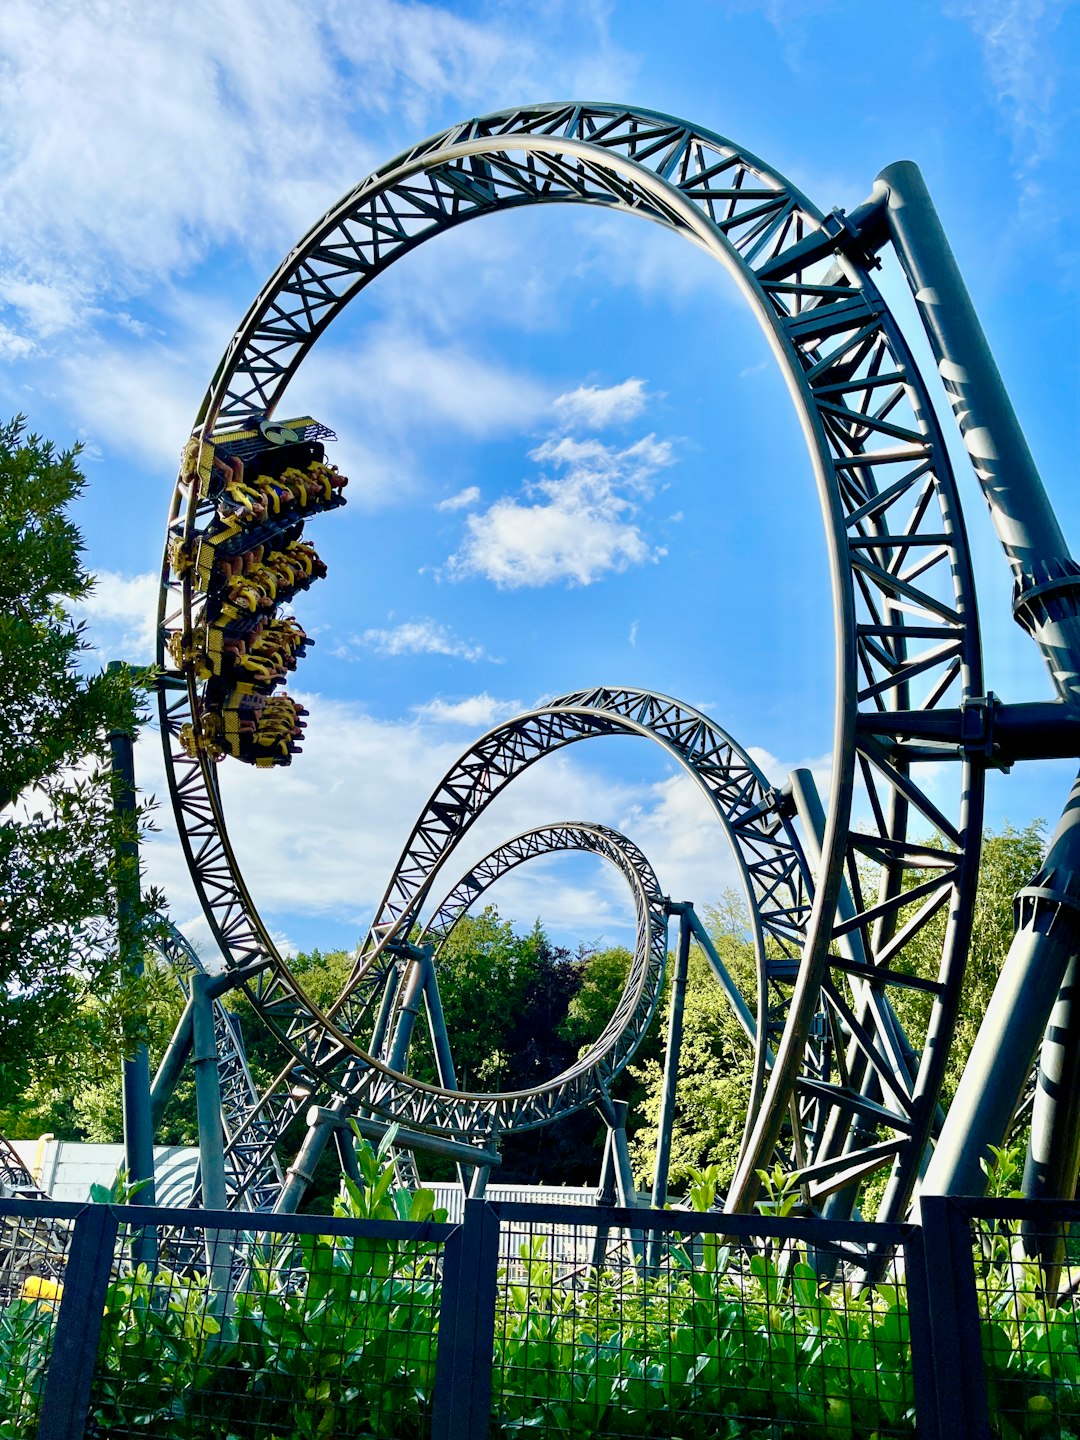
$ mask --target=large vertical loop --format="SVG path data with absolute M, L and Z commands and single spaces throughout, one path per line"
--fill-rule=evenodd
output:
M 340 311 L 391 263 L 439 232 L 483 215 L 536 203 L 586 203 L 639 214 L 695 242 L 725 266 L 758 318 L 780 365 L 802 424 L 821 501 L 833 588 L 836 690 L 832 777 L 813 910 L 767 1097 L 749 1140 L 730 1203 L 746 1206 L 792 1104 L 853 1115 L 876 1105 L 892 1138 L 859 1149 L 849 1125 L 831 1127 L 839 1153 L 809 1157 L 803 1180 L 814 1194 L 856 1181 L 889 1159 L 896 1168 L 884 1213 L 903 1210 L 927 1141 L 955 1018 L 973 899 L 981 819 L 982 769 L 961 749 L 900 743 L 878 725 L 888 711 L 956 705 L 982 694 L 974 589 L 955 485 L 929 396 L 851 232 L 836 216 L 825 217 L 776 171 L 726 139 L 671 117 L 609 105 L 555 104 L 509 111 L 467 122 L 421 143 L 367 178 L 327 213 L 289 255 L 251 308 L 219 366 L 196 420 L 196 447 L 240 421 L 269 417 L 305 356 Z M 247 987 L 257 1007 L 313 1070 L 328 1077 L 364 1054 L 352 1034 L 310 1005 L 269 936 L 235 863 L 212 756 L 204 746 L 186 753 L 179 737 L 201 731 L 200 694 L 191 667 L 170 674 L 168 640 L 183 655 L 200 607 L 189 576 L 173 571 L 167 550 L 161 596 L 162 715 L 169 780 L 183 844 L 211 926 L 231 966 L 265 966 Z M 851 1084 L 851 1072 L 803 1085 L 815 1017 L 823 1003 L 866 1083 Z M 888 1031 L 886 993 L 914 985 L 933 995 L 925 1033 L 911 1038 L 907 1066 L 897 1066 Z M 187 466 L 174 491 L 169 542 L 191 541 L 207 522 L 207 504 Z M 950 917 L 935 975 L 914 975 L 904 949 L 944 905 Z M 780 616 L 761 623 L 797 627 L 804 619 Z

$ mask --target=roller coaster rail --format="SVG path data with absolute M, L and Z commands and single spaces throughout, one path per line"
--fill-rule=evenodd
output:
M 939 1094 L 958 1008 L 976 891 L 986 765 L 1048 753 L 1079 754 L 1080 574 L 1068 551 L 916 168 L 892 165 L 858 211 L 824 214 L 768 164 L 720 136 L 660 113 L 601 104 L 554 103 L 509 110 L 456 125 L 398 156 L 340 199 L 286 257 L 242 321 L 203 399 L 173 493 L 159 603 L 162 740 L 181 844 L 226 967 L 291 1055 L 303 1092 L 324 1091 L 332 1107 L 459 1139 L 538 1124 L 598 1098 L 633 1050 L 656 994 L 640 968 L 596 1047 L 578 1066 L 526 1095 L 473 1095 L 412 1080 L 365 1043 L 441 866 L 494 795 L 531 764 L 567 744 L 602 734 L 635 734 L 663 745 L 709 795 L 737 856 L 752 913 L 758 959 L 756 1107 L 727 1202 L 735 1210 L 753 1206 L 760 1171 L 791 1138 L 794 1165 L 809 1198 L 839 1218 L 853 1211 L 862 1182 L 890 1167 L 880 1220 L 905 1215 L 940 1123 Z M 249 553 L 292 556 L 283 573 L 303 589 L 317 571 L 300 533 L 305 518 L 341 504 L 343 482 L 324 461 L 325 425 L 272 419 L 293 375 L 336 316 L 391 264 L 437 234 L 482 215 L 545 203 L 582 203 L 635 214 L 696 243 L 727 269 L 764 330 L 802 424 L 821 506 L 832 581 L 835 711 L 830 794 L 822 805 L 797 777 L 786 794 L 767 786 L 738 747 L 705 717 L 647 690 L 602 687 L 568 696 L 485 735 L 446 776 L 412 832 L 341 999 L 326 1013 L 311 1002 L 275 946 L 246 887 L 229 838 L 218 768 L 226 754 L 265 765 L 287 763 L 302 737 L 302 708 L 270 692 L 309 642 L 278 617 L 273 578 L 267 639 L 245 652 L 239 613 Z M 1065 822 L 1007 968 L 1014 1000 L 997 1007 L 945 1125 L 926 1186 L 951 1186 L 1009 1121 L 1033 1049 L 1069 962 L 1080 840 Z M 931 345 L 1014 573 L 1016 617 L 1040 646 L 1060 698 L 1055 706 L 1000 706 L 983 684 L 974 583 L 956 483 L 930 391 L 871 274 L 886 243 L 894 248 L 916 295 Z M 1050 1106 L 1036 1122 L 1052 1151 L 1044 1176 L 1074 1156 L 1078 1120 Z M 891 997 L 913 989 L 930 998 L 920 1034 L 903 1034 Z M 939 964 L 917 974 L 907 951 L 944 914 Z M 1043 1063 L 1067 1068 L 1080 1046 L 1080 1016 L 1068 1016 Z M 1020 1010 L 1019 1051 L 1001 1054 L 1011 1014 Z M 1058 929 L 1052 956 L 1045 942 L 1047 906 Z

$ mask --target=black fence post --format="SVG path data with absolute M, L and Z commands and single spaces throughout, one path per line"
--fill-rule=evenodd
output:
M 909 1226 L 903 1244 L 905 1289 L 909 1327 L 917 1434 L 921 1440 L 953 1440 L 942 1430 L 939 1422 L 933 1339 L 922 1230 L 916 1226 Z
M 64 1271 L 63 1288 L 43 1394 L 38 1440 L 83 1440 L 88 1415 L 105 1302 L 110 1279 L 118 1221 L 110 1205 L 89 1205 L 77 1215 Z
M 960 1440 L 988 1440 L 991 1434 L 986 1376 L 982 1350 L 981 1327 L 970 1223 L 957 1202 L 949 1197 L 923 1196 L 920 1203 L 939 1433 Z
M 499 1222 L 494 1207 L 483 1199 L 466 1199 L 464 1225 L 448 1238 L 444 1249 L 438 1347 L 430 1440 L 487 1440 L 490 1420 L 498 1258 Z

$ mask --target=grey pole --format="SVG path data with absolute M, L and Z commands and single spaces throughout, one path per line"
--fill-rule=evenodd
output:
M 192 1012 L 193 1058 L 199 1138 L 200 1175 L 203 1209 L 224 1210 L 227 1206 L 224 1160 L 224 1146 L 221 1116 L 221 1096 L 214 1020 L 213 1001 L 207 993 L 207 984 L 211 977 L 196 972 L 190 979 Z
M 752 1045 L 757 1045 L 757 1022 L 756 1018 L 723 962 L 706 928 L 691 905 L 688 911 L 688 919 L 694 939 L 698 942 L 715 977 L 730 1004 L 736 1019 Z M 771 1065 L 771 1050 L 767 1055 Z
M 596 1205 L 601 1208 L 613 1207 L 616 1201 L 613 1130 L 605 1124 L 605 1142 L 599 1183 L 596 1199 Z M 599 1269 L 606 1257 L 609 1228 L 605 1225 L 597 1225 L 589 1261 L 593 1269 Z
M 151 1117 L 152 1129 L 156 1131 L 190 1054 L 193 1042 L 192 1019 L 192 1002 L 189 998 L 158 1067 L 151 1088 Z
M 415 1023 L 423 997 L 427 968 L 427 956 L 422 954 L 412 962 L 405 982 L 397 1025 L 387 1066 L 392 1070 L 404 1073 Z
M 290 1214 L 295 1212 L 313 1178 L 315 1168 L 335 1128 L 334 1111 L 319 1110 L 315 1115 L 316 1106 L 308 1114 L 309 1127 L 299 1151 L 286 1173 L 285 1181 L 274 1206 L 274 1213 Z
M 433 960 L 429 946 L 427 950 L 423 991 L 423 995 L 433 1047 L 439 1084 L 446 1089 L 456 1090 L 458 1086 L 452 1053 Z
M 980 1195 L 987 1181 L 979 1163 L 988 1157 L 988 1145 L 1000 1145 L 1015 1110 L 1044 1027 L 1058 999 L 1064 979 L 1080 948 L 1080 781 L 1078 775 L 1050 845 L 1044 866 L 1017 898 L 1017 930 L 960 1081 L 922 1185 L 922 1193 L 937 1195 Z M 1055 1097 L 1047 1090 L 1040 1113 L 1045 1125 L 1054 1127 Z M 1041 1157 L 1052 1153 L 1045 1137 L 1035 1140 L 1034 1155 Z M 1062 1134 L 1059 1154 L 1072 1140 Z M 1047 1044 L 1056 1043 L 1051 1033 Z
M 114 808 L 119 830 L 116 848 L 116 874 L 120 968 L 126 978 L 141 979 L 144 967 L 138 924 L 140 885 L 133 747 L 133 736 L 129 730 L 117 729 L 109 732 Z M 125 1056 L 122 1066 L 122 1096 L 125 1162 L 129 1183 L 140 1186 L 131 1197 L 132 1203 L 148 1205 L 155 1204 L 153 1138 L 151 1115 L 149 1057 L 144 1039 L 132 1044 L 133 1035 L 125 1035 Z M 108 669 L 113 672 L 122 668 L 119 662 L 110 662 Z
M 673 978 L 663 1076 L 663 1084 L 658 1129 L 656 1157 L 651 1201 L 653 1209 L 662 1209 L 666 1202 L 676 1100 L 678 1069 L 682 1044 L 684 1011 L 691 933 L 690 908 L 688 902 L 669 904 L 669 913 L 679 915 L 679 934 L 675 968 Z
M 210 990 L 214 978 L 199 972 L 190 977 L 192 1052 L 195 1083 L 199 1141 L 200 1183 L 203 1209 L 223 1212 L 228 1206 L 224 1154 L 220 1081 L 213 1000 Z M 208 1228 L 204 1233 L 208 1272 L 212 1279 L 214 1304 L 223 1316 L 228 1310 L 233 1253 L 228 1233 Z
M 423 996 L 439 1084 L 445 1089 L 457 1090 L 458 1084 L 439 988 L 432 947 L 426 945 L 426 965 Z M 471 1187 L 471 1177 L 467 1167 L 458 1162 L 456 1169 L 463 1193 L 468 1193 Z
M 853 224 L 866 229 L 871 240 L 883 219 L 913 294 L 957 422 L 1014 576 L 1014 617 L 1038 644 L 1056 692 L 1067 705 L 1080 709 L 1080 570 L 1070 553 L 921 172 L 913 162 L 901 161 L 882 170 L 868 203 L 850 217 Z
M 1075 951 L 1070 958 L 1042 1041 L 1023 1182 L 1024 1196 L 1035 1199 L 1074 1199 L 1077 1189 L 1078 1168 L 1080 1164 L 1080 958 Z M 1041 1258 L 1044 1269 L 1044 1285 L 1049 1298 L 1057 1295 L 1061 1266 L 1065 1257 L 1065 1227 L 1051 1227 L 1048 1235 L 1036 1224 L 1026 1242 L 1030 1250 Z
M 872 238 L 883 220 L 913 293 L 959 428 L 1014 576 L 1014 617 L 1037 643 L 1060 700 L 1073 710 L 1080 708 L 1080 568 L 1072 558 L 921 173 L 912 162 L 898 162 L 881 172 L 869 202 L 850 218 Z M 989 1144 L 1000 1144 L 1019 1097 L 1040 1029 L 1054 1010 L 1045 1038 L 1025 1187 L 1028 1194 L 1074 1194 L 1080 1118 L 1063 1078 L 1074 1073 L 1080 1041 L 1080 1022 L 1070 980 L 1060 997 L 1057 989 L 1080 955 L 1080 843 L 1074 839 L 1075 784 L 1043 871 L 1017 898 L 1018 930 L 923 1184 L 926 1194 L 981 1193 L 986 1183 L 979 1164 Z M 1052 869 L 1053 882 L 1041 885 Z

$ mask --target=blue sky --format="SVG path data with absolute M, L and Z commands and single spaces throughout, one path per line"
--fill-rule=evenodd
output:
M 390 0 L 191 0 L 188 4 L 6 0 L 0 23 L 0 406 L 62 443 L 81 439 L 89 488 L 78 514 L 100 582 L 87 616 L 101 655 L 148 659 L 162 532 L 175 464 L 205 386 L 237 322 L 284 252 L 340 194 L 408 144 L 466 116 L 538 99 L 614 100 L 669 112 L 729 136 L 774 164 L 824 209 L 858 204 L 884 165 L 908 157 L 922 165 L 1067 534 L 1080 549 L 1077 223 L 1079 7 L 1070 0 L 767 1 L 760 3 L 401 4 Z M 227 770 L 230 829 L 270 929 L 292 946 L 353 944 L 370 915 L 417 811 L 445 768 L 490 724 L 547 696 L 601 682 L 661 689 L 709 711 L 780 780 L 795 763 L 828 767 L 833 661 L 824 538 L 804 442 L 763 337 L 725 274 L 685 242 L 632 218 L 573 209 L 494 217 L 442 237 L 395 266 L 348 309 L 299 374 L 280 413 L 313 413 L 339 432 L 334 459 L 351 477 L 348 508 L 310 527 L 331 575 L 296 608 L 316 642 L 292 686 L 312 707 L 306 750 L 287 774 Z M 546 761 L 499 800 L 468 848 L 472 856 L 533 823 L 595 818 L 625 829 L 648 853 L 669 893 L 707 904 L 732 880 L 732 866 L 700 800 L 646 743 L 605 740 Z M 629 903 L 597 861 L 562 859 L 515 874 L 495 897 L 522 924 L 539 914 L 563 942 L 629 939 Z M 970 473 L 960 472 L 980 588 L 989 687 L 1009 701 L 1050 695 L 1037 653 L 1009 618 L 1009 577 Z M 1056 815 L 1072 775 L 1069 764 L 1044 762 L 990 780 L 990 823 Z M 204 935 L 165 805 L 146 862 L 187 930 Z M 142 784 L 161 791 L 155 733 L 139 749 Z M 910 323 L 914 311 L 893 274 L 882 285 Z

